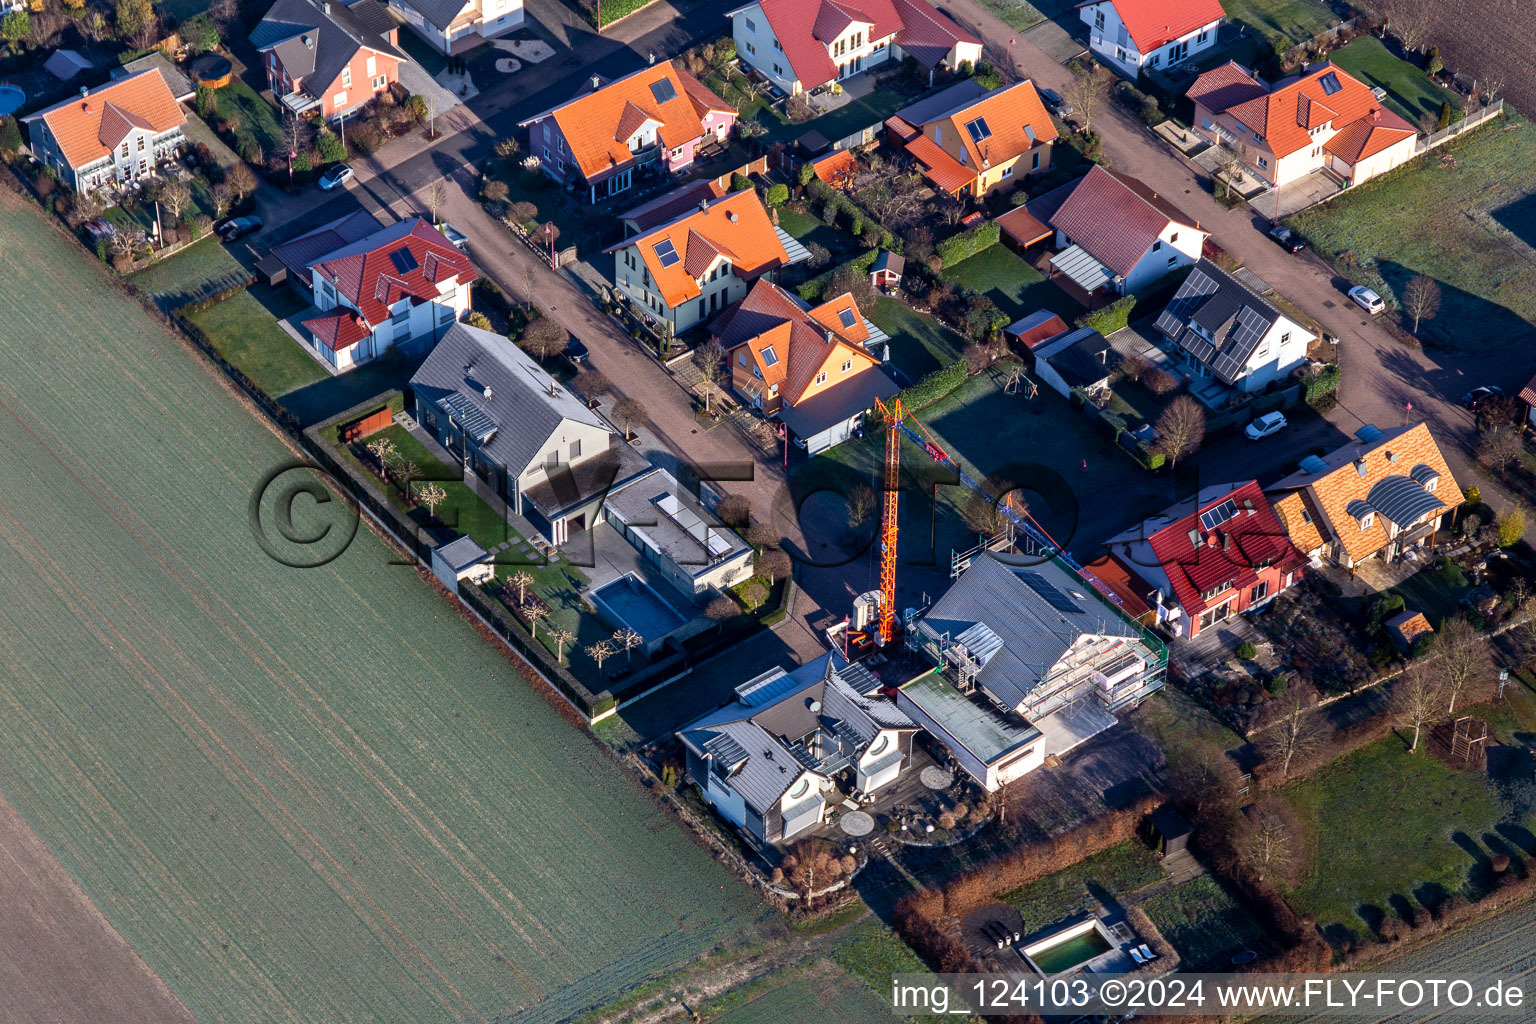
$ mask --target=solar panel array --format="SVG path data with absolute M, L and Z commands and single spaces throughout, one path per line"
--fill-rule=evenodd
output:
M 1083 610 L 1072 598 L 1058 589 L 1039 572 L 1029 571 L 1021 571 L 1016 574 L 1033 590 L 1053 607 L 1062 612 L 1082 614 Z
M 1231 518 L 1236 514 L 1236 503 L 1231 499 L 1227 499 L 1214 508 L 1208 510 L 1200 515 L 1200 520 L 1203 527 L 1208 530 L 1213 530 Z
M 663 268 L 668 268 L 676 264 L 680 258 L 671 240 L 667 239 L 657 243 L 654 247 L 655 255 Z
M 675 98 L 677 94 L 672 82 L 668 79 L 663 78 L 651 84 L 650 90 L 657 104 L 663 104 Z
M 1218 377 L 1231 382 L 1238 377 L 1274 322 L 1275 313 L 1235 281 L 1223 281 L 1197 266 L 1156 321 L 1158 329 L 1175 340 L 1195 359 L 1209 366 Z M 1205 331 L 1194 330 L 1196 323 Z
M 1219 290 L 1218 283 L 1198 267 L 1191 272 L 1157 320 L 1157 327 L 1170 337 L 1177 338 L 1196 309 Z
M 1326 95 L 1332 95 L 1341 91 L 1342 87 L 1336 73 L 1330 72 L 1319 79 L 1319 83 L 1321 87 Z
M 984 117 L 979 117 L 966 124 L 966 128 L 973 142 L 979 143 L 992 136 L 992 132 Z
M 1235 325 L 1231 328 L 1228 343 L 1223 346 L 1212 367 L 1217 374 L 1227 379 L 1233 379 L 1238 376 L 1270 328 L 1272 321 L 1259 311 L 1244 305 L 1237 313 Z
M 391 261 L 398 272 L 403 274 L 408 273 L 416 269 L 418 264 L 414 256 L 408 248 L 403 247 L 393 251 L 389 254 Z

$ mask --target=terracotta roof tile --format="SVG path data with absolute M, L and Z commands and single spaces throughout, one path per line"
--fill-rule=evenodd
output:
M 869 23 L 865 38 L 876 40 L 894 36 L 896 44 L 930 67 L 958 42 L 977 43 L 976 39 L 945 15 L 919 0 L 783 0 L 760 0 L 758 5 L 782 48 L 796 79 L 806 91 L 836 79 L 838 68 L 828 51 L 828 42 L 856 22 Z
M 1384 109 L 1368 87 L 1335 65 L 1325 64 L 1270 92 L 1230 105 L 1228 112 L 1251 130 L 1258 132 L 1277 157 L 1283 157 L 1315 144 L 1309 131 L 1331 121 L 1336 132 L 1343 133 L 1363 119 L 1380 130 L 1396 134 L 1387 141 L 1387 135 L 1376 139 L 1374 131 L 1363 136 L 1357 129 L 1341 144 L 1358 152 L 1371 145 L 1375 153 L 1415 130 L 1396 115 Z
M 1221 113 L 1232 107 L 1267 94 L 1265 88 L 1244 68 L 1235 62 L 1230 61 L 1199 76 L 1186 92 L 1186 96 L 1214 113 Z
M 1047 145 L 1059 136 L 1054 122 L 1046 111 L 1032 81 L 1026 80 L 991 91 L 973 102 L 951 111 L 931 124 L 940 122 L 964 146 L 969 158 L 966 167 L 979 169 L 1008 162 L 1038 146 Z M 979 120 L 983 121 L 990 135 L 977 143 L 967 126 Z
M 922 166 L 924 175 L 938 187 L 951 194 L 971 184 L 976 178 L 975 171 L 961 164 L 925 135 L 918 135 L 907 142 L 906 149 Z
M 1047 220 L 1055 228 L 1118 274 L 1128 275 L 1172 221 L 1200 231 L 1194 221 L 1137 179 L 1094 165 L 1084 177 L 1073 183 L 1071 191 Z M 1027 205 L 1037 217 L 1036 204 L 1043 200 L 1054 199 L 1054 191 Z
M 184 124 L 186 119 L 161 75 L 154 70 L 147 70 L 94 90 L 84 97 L 75 97 L 32 116 L 43 119 L 71 167 L 80 168 L 108 155 L 134 125 L 160 134 Z
M 701 294 L 698 279 L 719 254 L 731 261 L 731 272 L 747 280 L 788 263 L 788 255 L 755 191 L 750 189 L 728 194 L 695 211 L 643 235 L 630 238 L 610 248 L 608 252 L 635 246 L 668 306 L 672 309 Z M 669 242 L 679 258 L 665 266 L 656 249 Z
M 355 313 L 349 309 L 330 313 L 314 319 L 304 321 L 303 326 L 309 329 L 317 340 L 332 351 L 339 351 L 353 346 L 368 336 L 371 332 L 369 326 Z
M 1219 0 L 1113 0 L 1112 5 L 1139 51 L 1144 54 L 1210 23 L 1220 21 L 1226 16 Z M 1100 0 L 1086 0 L 1078 7 L 1091 6 Z
M 378 325 L 390 316 L 390 307 L 407 297 L 415 303 L 436 299 L 442 282 L 455 275 L 460 284 L 468 284 L 478 277 L 467 257 L 456 249 L 444 236 L 420 217 L 381 230 L 313 262 L 311 270 L 325 278 L 372 324 Z M 397 262 L 395 253 L 408 253 Z
M 903 26 L 894 40 L 904 53 L 916 59 L 920 65 L 930 68 L 937 66 L 959 42 L 980 46 L 981 41 L 949 17 L 921 0 L 893 0 L 893 5 Z
M 1329 152 L 1335 154 L 1350 165 L 1381 152 L 1407 139 L 1417 136 L 1417 131 L 1390 111 L 1383 108 L 1377 108 L 1371 114 L 1347 126 L 1331 137 L 1324 147 Z
M 746 346 L 765 385 L 779 384 L 781 397 L 791 404 L 799 401 L 820 371 L 839 353 L 843 359 L 854 359 L 859 373 L 877 366 L 877 359 L 862 346 L 869 336 L 864 317 L 850 294 L 846 293 L 807 310 L 770 281 L 760 280 L 735 310 L 728 323 L 712 325 L 712 329 L 729 353 Z M 851 313 L 852 327 L 843 324 L 843 313 Z M 771 346 L 775 358 L 771 362 L 764 353 Z

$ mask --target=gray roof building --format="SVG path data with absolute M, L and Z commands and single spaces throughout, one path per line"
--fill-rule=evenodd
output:
M 609 522 L 619 527 L 639 547 L 663 556 L 682 573 L 694 578 L 710 576 L 723 565 L 750 561 L 752 550 L 734 531 L 723 525 L 699 505 L 666 470 L 656 468 L 630 482 L 610 491 L 604 501 L 605 512 Z
M 1270 330 L 1282 319 L 1282 314 L 1239 280 L 1203 257 L 1188 276 L 1158 318 L 1157 327 L 1195 360 L 1208 368 L 1225 383 L 1232 384 L 1241 376 L 1251 357 Z
M 464 8 L 466 0 L 391 0 L 394 4 L 416 11 L 429 23 L 438 29 L 445 30 L 449 28 Z
M 249 39 L 258 51 L 273 50 L 290 78 L 301 81 L 301 88 L 310 95 L 319 97 L 333 83 L 361 47 L 404 60 L 409 58 L 389 41 L 388 34 L 395 29 L 395 23 L 379 0 L 354 0 L 349 4 L 336 0 L 277 0 L 251 32 Z
M 124 78 L 145 70 L 155 70 L 161 74 L 175 99 L 179 102 L 188 102 L 195 96 L 196 90 L 189 79 L 158 50 L 145 56 L 128 62 L 111 72 L 112 79 Z
M 1036 361 L 1045 360 L 1070 387 L 1090 388 L 1101 383 L 1115 371 L 1121 361 L 1121 356 L 1098 331 L 1091 328 L 1080 328 L 1050 340 L 1034 350 Z

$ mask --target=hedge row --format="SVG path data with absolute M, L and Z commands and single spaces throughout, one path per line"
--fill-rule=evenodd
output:
M 881 250 L 871 249 L 798 286 L 796 290 L 800 298 L 813 302 L 818 301 L 826 289 L 837 275 L 846 270 L 851 270 L 859 274 L 867 274 Z
M 1310 405 L 1314 405 L 1319 401 L 1333 395 L 1339 386 L 1340 378 L 1340 367 L 1335 364 L 1324 368 L 1318 373 L 1310 377 L 1306 378 L 1304 386 L 1304 400 Z
M 846 219 L 848 233 L 860 238 L 868 229 L 873 228 L 879 232 L 879 246 L 897 253 L 902 252 L 902 240 L 856 202 L 844 191 L 833 188 L 818 178 L 812 177 L 806 185 L 806 195 L 817 204 L 831 203 L 839 214 Z
M 588 21 L 600 29 L 610 26 L 618 20 L 636 12 L 654 2 L 654 0 L 591 0 L 590 4 L 583 4 L 584 12 Z
M 248 289 L 255 279 L 250 274 L 245 274 L 238 280 L 224 287 L 189 300 L 171 309 L 170 314 L 174 317 L 186 317 L 204 311 Z
M 974 228 L 948 238 L 937 244 L 935 250 L 942 260 L 942 265 L 947 267 L 973 256 L 998 243 L 1000 236 L 1000 228 L 996 222 L 986 222 Z
M 1127 326 L 1137 299 L 1135 295 L 1128 294 L 1118 298 L 1110 304 L 1088 312 L 1077 318 L 1076 326 L 1080 328 L 1091 328 L 1106 336 Z
M 899 394 L 898 399 L 909 410 L 919 410 L 934 404 L 946 397 L 966 382 L 969 367 L 963 358 L 928 374 Z

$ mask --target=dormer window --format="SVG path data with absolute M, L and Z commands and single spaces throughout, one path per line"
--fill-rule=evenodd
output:
M 1359 518 L 1362 531 L 1370 529 L 1374 522 L 1374 512 L 1368 512 Z

